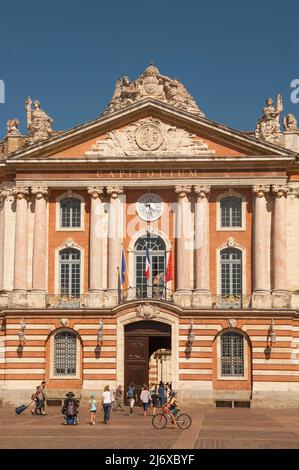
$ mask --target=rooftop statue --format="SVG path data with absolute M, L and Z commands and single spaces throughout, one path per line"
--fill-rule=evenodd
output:
M 18 128 L 19 124 L 19 120 L 15 118 L 16 119 L 11 119 L 7 121 L 7 136 L 20 136 L 21 134 L 19 129 Z
M 280 127 L 279 118 L 281 113 L 283 109 L 282 101 L 282 97 L 279 93 L 277 96 L 277 103 L 275 108 L 272 98 L 268 98 L 265 103 L 267 104 L 263 109 L 263 116 L 257 122 L 255 133 L 255 136 L 273 143 L 280 143 L 280 139 L 279 137 L 280 131 Z
M 283 117 L 283 125 L 286 132 L 298 132 L 297 121 L 294 115 L 290 113 L 288 115 Z
M 48 116 L 46 112 L 40 108 L 40 102 L 36 99 L 33 103 L 33 110 L 32 107 L 32 101 L 29 96 L 26 100 L 27 124 L 27 128 L 29 132 L 29 136 L 28 143 L 32 144 L 38 141 L 49 138 L 53 132 L 52 126 L 53 120 L 52 118 Z
M 179 109 L 202 116 L 205 115 L 198 107 L 193 97 L 187 91 L 184 86 L 179 80 L 170 78 L 160 74 L 159 69 L 151 63 L 142 75 L 136 81 L 130 81 L 127 76 L 117 80 L 114 93 L 106 111 L 103 114 L 111 113 L 143 99 L 150 97 L 169 104 Z

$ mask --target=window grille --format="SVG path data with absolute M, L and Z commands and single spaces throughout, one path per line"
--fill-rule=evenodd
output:
M 225 333 L 221 336 L 221 376 L 226 377 L 244 377 L 244 341 L 243 336 L 237 333 L 229 332 Z
M 80 256 L 80 251 L 72 248 L 61 250 L 60 255 L 60 294 L 63 295 L 79 296 L 80 294 Z
M 54 340 L 54 375 L 65 375 L 72 376 L 76 375 L 77 344 L 77 340 L 76 335 L 70 332 L 62 332 L 55 335 Z
M 229 197 L 227 198 L 223 198 L 220 203 L 221 219 L 221 227 L 242 227 L 242 203 L 241 199 L 233 197 Z
M 81 228 L 81 200 L 73 198 L 68 198 L 62 200 L 60 204 L 61 222 L 61 228 Z

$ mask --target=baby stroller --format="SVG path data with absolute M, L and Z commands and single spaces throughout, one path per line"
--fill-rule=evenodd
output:
M 64 399 L 64 402 L 61 411 L 64 416 L 64 425 L 78 425 L 79 423 L 78 416 L 79 400 L 74 398 L 74 396 L 75 396 L 73 392 L 68 392 L 66 395 L 66 399 Z

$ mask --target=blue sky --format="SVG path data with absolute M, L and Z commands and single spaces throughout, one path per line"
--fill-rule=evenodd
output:
M 29 94 L 32 99 L 39 99 L 42 106 L 54 120 L 54 129 L 66 129 L 95 118 L 104 110 L 112 95 L 116 79 L 126 74 L 132 79 L 137 78 L 152 60 L 163 74 L 179 78 L 194 97 L 207 117 L 240 130 L 253 130 L 267 96 L 275 98 L 278 91 L 283 94 L 285 112 L 293 112 L 299 118 L 299 104 L 292 104 L 290 100 L 290 81 L 299 77 L 299 2 L 295 0 L 253 0 L 249 1 L 235 0 L 190 0 L 180 1 L 134 0 L 124 1 L 68 0 L 47 2 L 14 0 L 1 5 L 0 54 L 0 79 L 4 80 L 6 88 L 6 102 L 0 105 L 0 137 L 5 136 L 7 119 L 17 117 L 21 123 L 21 131 L 25 131 L 25 99 Z

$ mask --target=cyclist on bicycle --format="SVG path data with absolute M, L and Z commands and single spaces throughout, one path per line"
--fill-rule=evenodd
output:
M 171 421 L 172 425 L 175 426 L 176 426 L 176 416 L 178 412 L 180 409 L 179 403 L 176 397 L 176 392 L 172 391 L 169 394 L 169 400 L 165 405 L 164 407 L 166 411 L 170 413 Z

